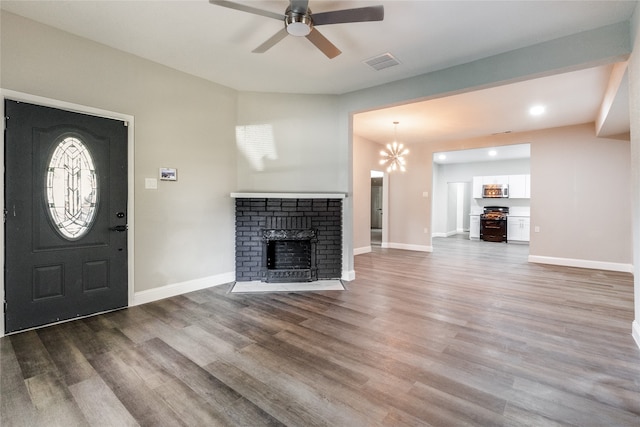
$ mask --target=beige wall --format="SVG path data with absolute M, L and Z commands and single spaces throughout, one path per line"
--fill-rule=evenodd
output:
M 631 165 L 633 221 L 633 241 L 634 255 L 633 259 L 634 269 L 634 287 L 635 319 L 633 325 L 633 335 L 639 347 L 640 345 L 640 3 L 638 1 L 632 21 L 632 41 L 634 49 L 629 62 L 630 113 L 631 123 Z
M 382 149 L 380 145 L 364 138 L 354 136 L 353 147 L 353 157 L 354 161 L 353 170 L 353 246 L 357 252 L 362 253 L 367 251 L 371 243 L 371 235 L 370 231 L 371 225 L 371 170 L 385 171 L 379 164 L 379 151 Z
M 135 116 L 135 218 L 129 218 L 135 232 L 135 292 L 234 272 L 234 234 L 233 205 L 228 193 L 236 189 L 236 153 L 234 143 L 234 127 L 236 112 L 236 91 L 150 62 L 2 11 L 1 38 L 1 88 Z M 144 178 L 157 178 L 159 167 L 174 167 L 178 169 L 178 182 L 159 182 L 157 190 L 144 190 Z
M 431 165 L 432 153 L 430 147 L 420 144 L 408 145 L 409 151 L 407 158 L 406 172 L 389 174 L 388 185 L 389 208 L 388 217 L 388 247 L 395 248 L 426 251 L 431 250 L 431 206 L 432 170 Z M 423 196 L 425 192 L 429 193 L 427 197 Z
M 531 214 L 532 236 L 529 255 L 598 261 L 632 265 L 631 213 L 630 141 L 594 137 L 594 124 L 553 129 L 532 134 L 531 157 Z M 533 232 L 536 226 L 540 227 L 540 233 Z

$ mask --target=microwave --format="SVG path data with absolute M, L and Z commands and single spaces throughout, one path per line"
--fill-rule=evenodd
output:
M 482 186 L 482 198 L 509 198 L 508 186 L 507 184 L 486 184 Z

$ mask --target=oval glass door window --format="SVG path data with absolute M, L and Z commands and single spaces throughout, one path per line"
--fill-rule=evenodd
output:
M 97 189 L 97 176 L 92 156 L 84 144 L 76 137 L 66 137 L 58 145 L 53 152 L 46 173 L 46 204 L 51 219 L 58 232 L 68 240 L 77 240 L 87 233 L 91 227 L 96 214 L 98 198 Z

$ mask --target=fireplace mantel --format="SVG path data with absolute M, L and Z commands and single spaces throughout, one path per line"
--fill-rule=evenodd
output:
M 230 194 L 232 198 L 253 198 L 276 199 L 342 199 L 346 198 L 346 193 L 289 193 L 245 192 L 235 192 Z

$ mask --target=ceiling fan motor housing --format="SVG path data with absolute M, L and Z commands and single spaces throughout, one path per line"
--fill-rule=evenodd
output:
M 313 25 L 313 21 L 311 17 L 311 10 L 307 8 L 307 12 L 303 14 L 292 11 L 290 7 L 286 9 L 285 20 L 285 27 L 288 33 L 289 34 L 295 36 L 307 36 L 311 32 Z

